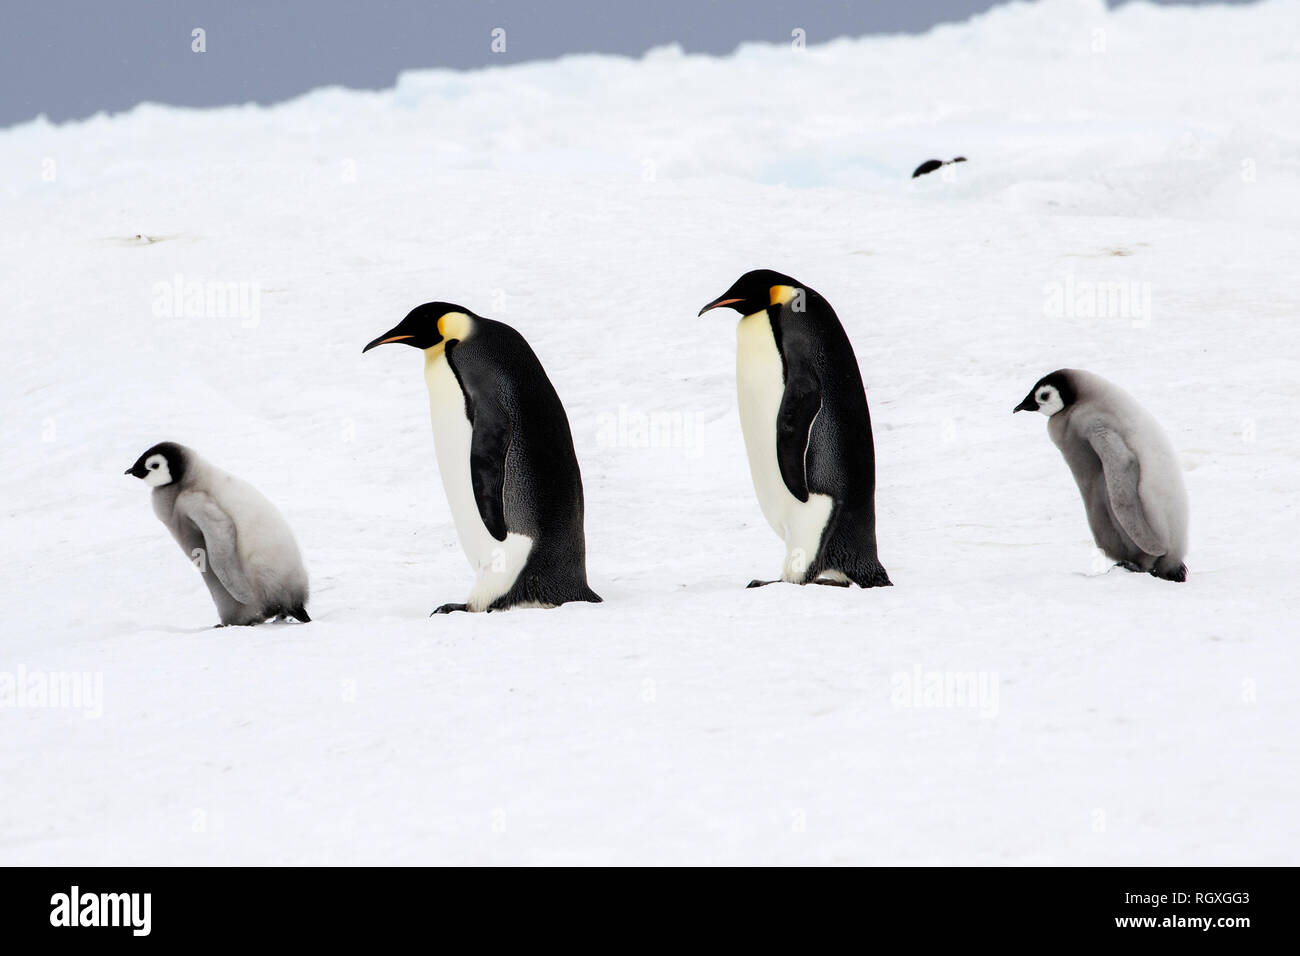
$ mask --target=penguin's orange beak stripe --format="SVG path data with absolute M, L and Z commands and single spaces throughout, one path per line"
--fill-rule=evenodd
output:
M 399 335 L 384 339 L 382 341 L 375 343 L 376 345 L 381 344 L 385 344 L 406 339 L 409 339 L 415 337 L 412 335 Z
M 742 301 L 740 298 L 732 298 L 730 299 L 717 300 L 707 305 L 700 311 L 699 315 L 701 315 L 705 312 L 717 308 L 733 304 Z

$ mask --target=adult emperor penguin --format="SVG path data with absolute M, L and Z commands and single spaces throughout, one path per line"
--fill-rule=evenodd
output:
M 1185 556 L 1188 542 L 1188 500 L 1178 460 L 1169 442 L 1154 418 L 1121 388 L 1093 373 L 1075 369 L 1060 369 L 1041 378 L 1014 411 L 1039 411 L 1048 417 L 1048 432 L 1069 466 L 1080 491 L 1095 542 L 1104 553 L 1129 571 L 1144 571 L 1178 583 L 1186 580 Z
M 704 306 L 699 314 L 724 306 L 739 312 L 737 374 L 740 417 L 754 485 L 763 515 L 787 546 L 781 580 L 797 584 L 817 583 L 874 587 L 892 584 L 878 558 L 875 531 L 875 464 L 871 423 L 864 387 L 852 346 L 832 307 L 820 294 L 786 275 L 769 270 L 755 270 L 743 275 L 721 296 Z M 750 588 L 774 582 L 755 580 Z
M 282 619 L 291 616 L 304 623 L 311 621 L 304 607 L 308 597 L 308 577 L 294 536 L 276 507 L 251 485 L 211 465 L 191 449 L 172 442 L 164 442 L 147 449 L 125 473 L 143 480 L 152 489 L 152 508 L 186 554 L 200 568 L 223 625 L 257 625 L 273 617 Z
M 465 604 L 442 604 L 434 613 L 502 610 L 514 607 L 552 607 L 573 601 L 601 602 L 586 577 L 583 488 L 567 416 L 560 400 L 535 353 L 516 329 L 443 301 L 417 306 L 398 325 L 365 346 L 363 352 L 382 344 L 397 343 L 423 349 L 437 460 L 460 543 L 477 577 Z

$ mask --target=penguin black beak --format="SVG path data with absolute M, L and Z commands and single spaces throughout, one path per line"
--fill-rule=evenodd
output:
M 1031 394 L 1025 398 L 1022 402 L 1013 409 L 1013 414 L 1022 411 L 1037 411 L 1039 406 Z
M 395 329 L 390 329 L 372 342 L 361 351 L 363 355 L 375 346 L 380 345 L 386 345 L 390 342 L 403 342 L 410 338 L 415 338 L 415 334 L 402 334 L 402 326 L 398 325 Z
M 414 338 L 414 335 L 406 334 L 393 335 L 394 329 L 389 332 L 384 334 L 367 344 L 363 349 L 363 354 L 373 348 L 379 345 L 407 340 Z
M 733 305 L 742 301 L 740 298 L 727 298 L 723 297 L 715 300 L 705 305 L 696 315 L 701 316 L 706 312 L 716 308 Z

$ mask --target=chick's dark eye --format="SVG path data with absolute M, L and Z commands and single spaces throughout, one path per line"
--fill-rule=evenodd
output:
M 158 463 L 152 463 L 148 466 L 151 470 L 155 470 L 159 467 Z

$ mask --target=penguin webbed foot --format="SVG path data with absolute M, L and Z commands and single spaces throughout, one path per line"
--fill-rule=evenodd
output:
M 845 580 L 819 578 L 809 582 L 818 585 L 842 588 L 850 587 L 852 582 Z
M 430 613 L 430 617 L 437 615 L 449 614 L 455 612 L 469 612 L 468 605 L 463 603 L 448 603 L 440 606 Z
M 1113 567 L 1121 568 L 1130 572 L 1135 572 L 1139 573 L 1145 570 L 1135 562 L 1127 560 L 1123 560 L 1116 563 Z

